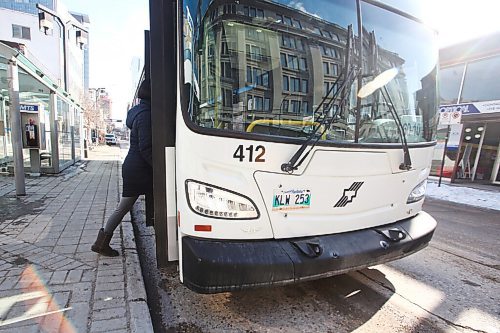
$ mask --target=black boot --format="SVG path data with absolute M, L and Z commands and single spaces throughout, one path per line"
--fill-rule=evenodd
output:
M 98 236 L 94 244 L 92 245 L 91 250 L 100 254 L 111 257 L 119 256 L 119 252 L 113 249 L 109 246 L 110 241 L 113 235 L 105 233 L 104 228 L 101 228 L 99 232 Z

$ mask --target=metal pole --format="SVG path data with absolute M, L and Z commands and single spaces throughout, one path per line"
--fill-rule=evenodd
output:
M 176 160 L 170 157 L 175 156 L 176 118 L 177 100 L 176 81 L 171 79 L 177 74 L 177 48 L 172 46 L 178 45 L 176 38 L 179 32 L 179 27 L 176 23 L 178 10 L 182 11 L 181 2 L 174 0 L 163 1 L 149 0 L 150 24 L 150 59 L 151 91 L 152 95 L 151 102 L 152 142 L 153 158 L 154 224 L 156 239 L 156 255 L 158 267 L 165 267 L 168 263 L 171 254 L 169 249 L 176 247 L 176 232 L 168 227 L 171 226 L 176 227 L 176 214 L 170 209 L 175 199 L 175 194 L 171 197 L 170 192 L 175 186 L 175 177 L 173 183 L 169 177 Z
M 37 9 L 47 13 L 55 17 L 60 24 L 62 29 L 62 38 L 63 46 L 62 44 L 63 54 L 63 66 L 64 86 L 64 90 L 69 93 L 69 77 L 67 61 L 68 58 L 67 53 L 66 28 L 66 26 L 60 17 L 53 11 L 39 4 L 36 4 Z M 86 32 L 86 30 L 81 27 L 77 25 L 73 24 L 73 25 Z
M 475 180 L 477 169 L 484 140 L 487 128 L 487 124 L 485 122 L 484 127 L 484 128 L 481 134 L 481 136 L 478 148 L 476 153 L 474 165 L 472 170 L 471 181 L 474 182 Z
M 447 132 L 446 134 L 444 147 L 443 151 L 443 155 L 441 163 L 441 167 L 439 179 L 438 186 L 439 188 L 441 185 L 441 183 L 445 161 L 446 151 L 449 137 L 450 129 L 450 125 L 448 125 L 447 128 Z
M 19 83 L 17 63 L 15 59 L 8 60 L 8 81 L 10 104 L 9 108 L 11 121 L 11 129 L 13 153 L 16 191 L 16 196 L 22 196 L 26 195 L 25 182 L 23 155 L 22 133 L 21 126 L 21 120 L 19 96 Z

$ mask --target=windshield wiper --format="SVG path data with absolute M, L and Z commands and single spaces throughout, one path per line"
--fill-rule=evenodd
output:
M 324 109 L 322 116 L 323 117 L 317 126 L 315 127 L 306 140 L 293 155 L 288 162 L 282 164 L 281 169 L 283 172 L 292 173 L 299 167 L 311 151 L 328 128 L 326 125 L 328 118 L 325 110 L 329 110 L 334 104 L 339 94 L 344 93 L 339 104 L 339 110 L 349 95 L 349 91 L 345 91 L 345 88 L 351 86 L 355 77 L 356 77 L 357 69 L 352 64 L 352 54 L 353 50 L 352 46 L 354 39 L 352 25 L 348 25 L 348 36 L 345 50 L 345 67 L 342 75 L 340 75 L 327 91 L 319 104 L 316 108 L 313 114 L 317 114 L 320 108 L 330 96 L 342 76 L 344 76 L 344 81 L 340 88 L 336 91 Z M 319 129 L 324 126 L 323 132 L 317 136 L 316 140 L 311 144 Z M 307 153 L 299 160 L 307 147 L 310 143 L 311 147 Z M 330 126 L 333 121 L 336 117 L 338 112 L 336 112 L 331 118 L 328 126 Z
M 331 125 L 336 118 L 338 111 L 329 119 L 325 113 L 323 113 L 323 117 L 321 121 L 313 130 L 309 136 L 290 159 L 289 161 L 281 165 L 281 170 L 285 172 L 291 173 L 299 167 L 315 146 L 322 136 Z M 331 101 L 327 105 L 326 110 L 329 110 L 334 104 L 340 94 L 343 93 L 343 95 L 339 102 L 339 111 L 340 108 L 348 97 L 350 91 L 345 87 L 350 87 L 356 77 L 357 69 L 353 66 L 352 70 L 348 74 L 341 86 L 334 94 Z M 318 106 L 315 112 L 316 113 L 321 105 L 324 103 L 334 88 L 335 84 L 327 91 L 326 95 Z M 311 146 L 307 153 L 298 161 L 309 144 Z M 318 135 L 316 134 L 321 127 L 323 127 L 322 133 Z M 317 136 L 313 143 L 312 142 L 315 136 Z
M 400 118 L 395 108 L 389 93 L 385 85 L 381 90 L 381 94 L 385 102 L 388 106 L 390 112 L 395 120 L 397 129 L 400 137 L 401 137 L 402 147 L 404 154 L 404 158 L 403 163 L 400 164 L 399 169 L 402 170 L 410 170 L 412 167 L 411 158 L 406 138 L 406 134 Z

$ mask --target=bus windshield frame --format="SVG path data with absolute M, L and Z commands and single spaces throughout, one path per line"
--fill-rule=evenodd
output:
M 360 0 L 359 7 L 356 0 L 314 0 L 316 6 L 328 4 L 338 15 L 333 23 L 312 11 L 312 1 L 305 1 L 301 8 L 291 8 L 277 1 L 241 1 L 237 4 L 229 1 L 183 0 L 182 58 L 182 112 L 186 125 L 193 131 L 209 135 L 273 142 L 302 143 L 320 125 L 318 145 L 337 146 L 361 145 L 379 147 L 401 147 L 402 138 L 383 92 L 390 96 L 392 110 L 396 111 L 404 128 L 405 138 L 410 146 L 426 146 L 435 144 L 437 123 L 437 47 L 435 43 L 435 32 L 413 17 L 372 0 Z M 389 68 L 397 71 L 395 77 L 365 97 L 358 97 L 359 90 Z M 356 79 L 344 84 L 352 72 L 356 72 Z M 358 16 L 363 18 L 361 30 L 358 26 Z M 345 86 L 345 90 L 337 91 L 340 86 Z

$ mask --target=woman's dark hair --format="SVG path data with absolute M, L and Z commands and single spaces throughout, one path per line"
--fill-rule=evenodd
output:
M 138 98 L 150 100 L 151 98 L 151 93 L 150 80 L 148 79 L 144 79 L 146 80 L 142 81 L 139 87 L 138 92 Z

